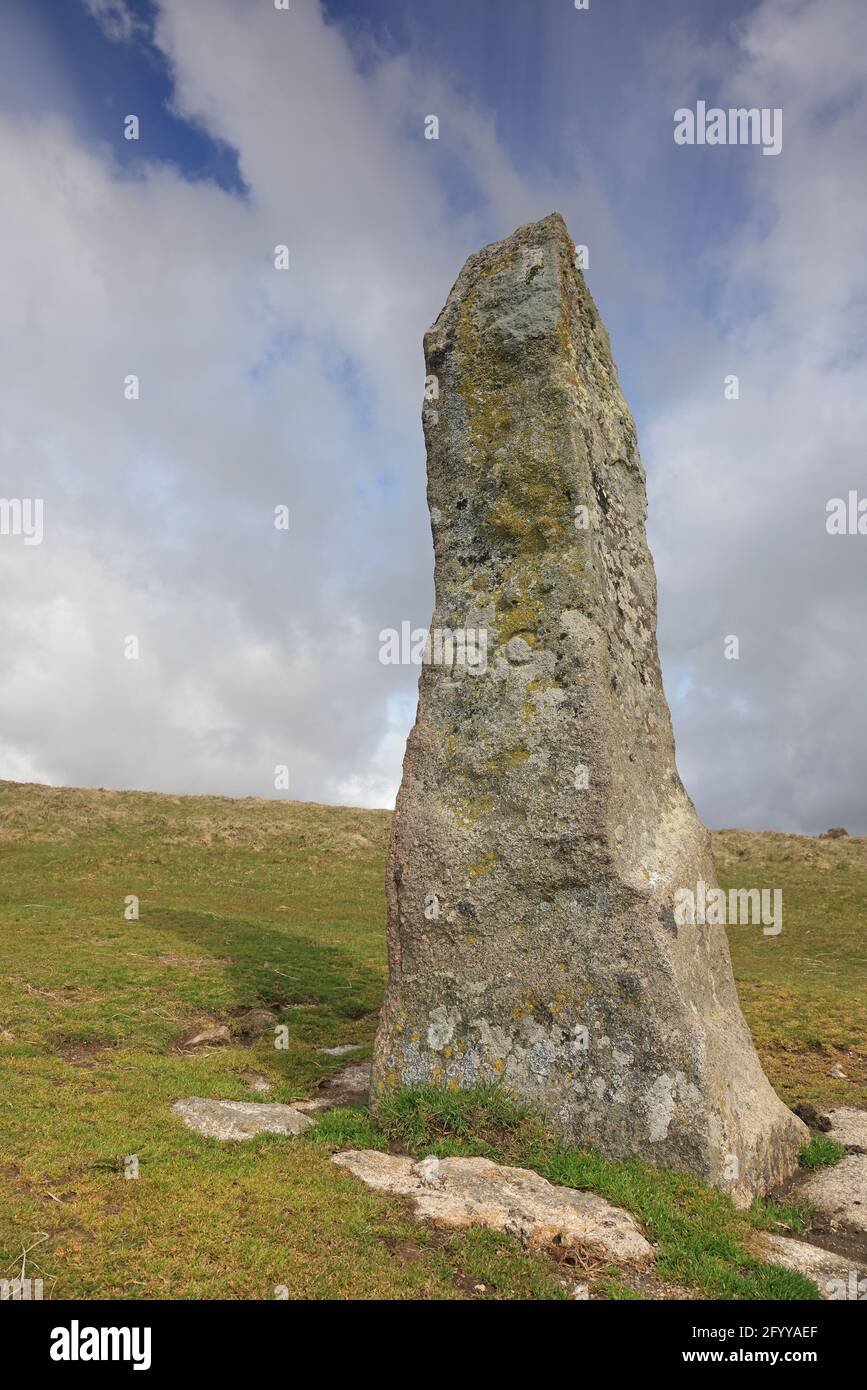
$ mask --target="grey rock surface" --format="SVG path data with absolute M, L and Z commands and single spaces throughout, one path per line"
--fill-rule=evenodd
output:
M 861 1232 L 867 1232 L 867 1153 L 849 1153 L 837 1163 L 814 1171 L 800 1189 L 799 1196 L 811 1204 L 835 1225 L 848 1227 Z
M 187 1127 L 207 1136 L 223 1140 L 242 1140 L 266 1133 L 277 1133 L 291 1136 L 300 1134 L 314 1123 L 294 1107 L 275 1103 L 248 1102 L 192 1097 L 175 1102 L 172 1108 Z
M 755 1254 L 766 1261 L 800 1273 L 814 1280 L 823 1299 L 838 1301 L 849 1298 L 864 1278 L 867 1271 L 859 1271 L 849 1257 L 830 1252 L 812 1244 L 771 1233 L 761 1233 L 754 1243 Z
M 640 1267 L 651 1263 L 655 1253 L 630 1214 L 592 1193 L 552 1185 L 533 1171 L 499 1165 L 482 1158 L 425 1159 L 418 1163 L 409 1157 L 368 1150 L 334 1154 L 333 1161 L 375 1189 L 411 1198 L 416 1216 L 448 1229 L 478 1225 L 515 1235 L 531 1248 L 551 1243 L 584 1246 L 602 1256 Z
M 311 1099 L 305 1099 L 294 1102 L 296 1108 L 307 1115 L 339 1107 L 367 1105 L 369 1099 L 371 1078 L 371 1063 L 365 1062 L 347 1065 L 335 1075 L 327 1079 L 320 1087 L 317 1096 Z
M 244 1075 L 244 1079 L 249 1089 L 261 1093 L 269 1093 L 274 1089 L 273 1084 L 265 1077 L 259 1074 L 249 1073 Z
M 842 1144 L 850 1150 L 867 1153 L 867 1111 L 850 1107 L 838 1107 L 827 1111 L 827 1118 L 830 1123 L 830 1128 L 827 1132 L 830 1139 Z
M 272 1028 L 277 1022 L 277 1016 L 273 1011 L 262 1008 L 255 1008 L 248 1011 L 239 1017 L 235 1025 L 238 1032 L 242 1034 L 256 1034 L 265 1032 Z
M 420 674 L 418 716 L 408 742 L 387 868 L 389 983 L 374 1055 L 373 1102 L 398 1085 L 465 1086 L 494 1079 L 543 1108 L 560 1133 L 618 1158 L 636 1154 L 655 1164 L 694 1173 L 744 1202 L 790 1175 L 807 1128 L 778 1100 L 763 1073 L 738 1004 L 724 927 L 675 921 L 675 893 L 716 882 L 710 844 L 676 771 L 672 730 L 657 657 L 655 576 L 645 537 L 646 492 L 633 421 L 622 396 L 605 330 L 578 269 L 564 221 L 555 213 L 470 257 L 424 343 L 430 388 L 423 412 L 435 561 L 435 601 L 429 657 Z
M 204 1028 L 196 1033 L 183 1044 L 188 1048 L 223 1045 L 229 1043 L 231 1039 L 230 1031 L 226 1025 L 215 1025 Z

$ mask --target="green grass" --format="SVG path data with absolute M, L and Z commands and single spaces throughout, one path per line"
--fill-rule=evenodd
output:
M 816 1169 L 836 1163 L 843 1157 L 846 1151 L 844 1145 L 828 1138 L 824 1133 L 813 1133 L 810 1142 L 802 1148 L 799 1154 L 799 1162 L 801 1166 L 810 1169 Z
M 383 871 L 390 816 L 382 812 L 275 802 L 58 789 L 0 783 L 0 1278 L 21 1270 L 44 1279 L 46 1298 L 269 1298 L 284 1285 L 292 1298 L 563 1298 L 555 1266 L 506 1238 L 478 1231 L 447 1237 L 413 1222 L 404 1204 L 371 1192 L 330 1162 L 331 1146 L 381 1146 L 405 1126 L 407 1147 L 436 1143 L 439 1152 L 486 1152 L 533 1165 L 561 1182 L 593 1187 L 634 1210 L 661 1245 L 660 1277 L 727 1296 L 793 1297 L 791 1278 L 752 1261 L 743 1248 L 751 1224 L 800 1220 L 795 1212 L 734 1215 L 724 1199 L 684 1180 L 556 1148 L 537 1118 L 516 1119 L 504 1096 L 426 1111 L 423 1097 L 405 1112 L 373 1121 L 363 1111 L 330 1113 L 306 1143 L 270 1137 L 224 1145 L 186 1131 L 170 1110 L 176 1097 L 195 1095 L 258 1100 L 244 1078 L 254 1072 L 271 1081 L 273 1101 L 299 1099 L 342 1065 L 316 1048 L 350 1042 L 362 1045 L 352 1060 L 368 1057 L 385 977 Z M 803 1059 L 842 1060 L 851 1082 L 826 1082 L 821 1098 L 854 1100 L 864 1059 L 863 1008 L 854 979 L 857 913 L 864 918 L 864 842 L 822 844 L 822 892 L 801 878 L 802 865 L 764 846 L 762 864 L 787 877 L 783 936 L 732 944 L 745 1007 L 764 1055 L 783 1071 L 793 1099 L 817 1098 L 821 1077 Z M 201 1056 L 185 1055 L 176 1042 L 202 1023 L 235 1021 L 252 1005 L 271 1008 L 288 1030 L 288 1049 L 241 1036 Z M 808 935 L 797 925 L 801 890 L 818 905 Z M 818 1004 L 813 1005 L 803 954 L 822 964 Z M 139 921 L 123 916 L 129 894 L 140 897 Z M 140 1177 L 126 1180 L 123 1160 L 138 1156 Z M 611 1273 L 611 1298 L 632 1286 Z M 775 952 L 782 942 L 788 955 L 783 969 Z
M 713 836 L 720 883 L 726 888 L 781 888 L 783 892 L 783 929 L 778 937 L 764 937 L 760 928 L 739 926 L 728 930 L 741 1004 L 766 1072 L 780 1095 L 790 1104 L 802 1102 L 867 1106 L 867 937 L 867 839 L 854 837 L 829 840 L 765 832 L 721 831 Z M 826 1074 L 833 1063 L 839 1063 L 847 1078 L 839 1081 Z

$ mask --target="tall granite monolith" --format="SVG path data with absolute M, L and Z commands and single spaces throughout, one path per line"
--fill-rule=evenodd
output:
M 559 1133 L 619 1159 L 631 1155 L 714 1182 L 743 1203 L 790 1174 L 808 1130 L 779 1100 L 763 1073 L 738 1004 L 724 926 L 678 920 L 678 891 L 716 883 L 709 839 L 677 774 L 671 723 L 657 656 L 655 575 L 645 536 L 646 490 L 633 421 L 621 393 L 607 335 L 580 273 L 564 221 L 555 213 L 470 256 L 425 342 L 428 377 L 423 412 L 435 561 L 435 609 L 394 819 L 387 871 L 389 982 L 375 1049 L 373 1104 L 393 1087 L 432 1084 L 455 1088 L 494 1080 L 543 1110 Z

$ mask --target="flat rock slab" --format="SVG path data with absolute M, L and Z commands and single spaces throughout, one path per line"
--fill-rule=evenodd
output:
M 265 1133 L 277 1133 L 289 1136 L 296 1135 L 311 1127 L 312 1121 L 294 1107 L 283 1104 L 210 1099 L 193 1097 L 176 1101 L 172 1108 L 187 1127 L 204 1135 L 222 1140 L 243 1140 Z
M 828 1137 L 844 1145 L 847 1149 L 867 1153 L 867 1111 L 848 1107 L 840 1107 L 827 1112 L 827 1117 L 830 1122 Z
M 427 1158 L 418 1163 L 410 1157 L 365 1150 L 336 1154 L 332 1160 L 377 1190 L 411 1198 L 417 1217 L 449 1230 L 478 1225 L 517 1236 L 531 1248 L 552 1243 L 583 1246 L 625 1265 L 645 1266 L 652 1261 L 655 1253 L 630 1214 L 594 1194 L 552 1185 L 533 1171 L 498 1165 L 484 1158 Z
M 775 1234 L 763 1233 L 754 1245 L 755 1252 L 766 1261 L 800 1273 L 816 1282 L 822 1299 L 839 1300 L 857 1296 L 857 1284 L 864 1278 L 867 1272 L 855 1269 L 850 1258 L 828 1251 L 814 1245 Z
M 800 1189 L 799 1196 L 810 1203 L 835 1225 L 849 1227 L 861 1232 L 867 1232 L 867 1154 L 850 1153 L 838 1163 L 819 1170 L 810 1176 Z
M 369 1099 L 371 1079 L 371 1062 L 349 1065 L 323 1083 L 318 1096 L 312 1099 L 295 1102 L 293 1107 L 305 1114 L 312 1114 L 339 1107 L 348 1107 L 365 1105 Z

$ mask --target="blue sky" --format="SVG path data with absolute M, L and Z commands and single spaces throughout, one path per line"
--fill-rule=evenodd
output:
M 566 0 L 293 1 L 287 14 L 260 0 L 7 0 L 0 18 L 0 175 L 8 192 L 3 293 L 11 346 L 3 366 L 2 496 L 44 495 L 47 539 L 38 550 L 0 541 L 0 631 L 11 667 L 0 701 L 0 776 L 76 784 L 273 795 L 273 766 L 290 766 L 291 794 L 307 799 L 391 804 L 418 673 L 378 662 L 379 630 L 430 619 L 432 563 L 419 421 L 423 336 L 469 252 L 556 208 L 591 254 L 587 278 L 607 325 L 648 472 L 649 532 L 660 583 L 660 648 L 684 780 L 708 823 L 814 831 L 832 822 L 867 831 L 860 700 L 867 664 L 863 609 L 865 537 L 828 537 L 826 499 L 867 485 L 863 446 L 865 415 L 864 145 L 867 13 L 858 0 L 593 0 L 585 13 Z M 697 102 L 783 108 L 783 150 L 674 145 L 673 112 Z M 143 629 L 142 658 L 133 669 L 118 656 L 122 635 Z M 132 410 L 118 397 L 117 382 L 138 369 L 143 394 Z M 273 271 L 273 246 L 291 245 L 291 272 Z M 269 522 L 278 502 L 291 507 L 288 536 Z M 140 116 L 140 141 L 121 138 L 126 113 Z M 440 117 L 440 140 L 423 139 L 424 115 Z M 726 374 L 739 374 L 740 400 L 723 399 Z M 725 636 L 740 635 L 739 661 L 723 658 Z
M 722 282 L 709 267 L 711 250 L 731 235 L 745 211 L 742 151 L 722 148 L 709 161 L 701 151 L 677 149 L 670 138 L 673 104 L 695 99 L 691 87 L 647 86 L 658 36 L 673 30 L 692 45 L 729 45 L 739 23 L 755 6 L 748 0 L 730 0 L 722 23 L 713 0 L 686 5 L 683 0 L 614 0 L 577 13 L 567 0 L 503 4 L 501 0 L 447 0 L 430 7 L 397 0 L 333 0 L 321 7 L 325 20 L 344 31 L 358 65 L 364 68 L 370 45 L 381 52 L 422 54 L 433 81 L 415 90 L 419 108 L 435 105 L 436 81 L 445 73 L 456 90 L 486 113 L 515 169 L 536 180 L 541 173 L 579 188 L 582 169 L 598 178 L 618 227 L 640 229 L 642 254 L 652 253 L 656 268 L 678 271 L 678 291 L 684 303 L 712 319 L 721 313 Z M 10 0 L 17 32 L 30 33 L 35 61 L 43 49 L 64 69 L 76 100 L 58 92 L 58 106 L 71 111 L 83 139 L 94 146 L 107 139 L 125 112 L 136 111 L 147 128 L 144 142 L 112 140 L 112 154 L 119 167 L 138 174 L 155 160 L 177 164 L 187 179 L 206 179 L 244 197 L 236 150 L 173 111 L 171 62 L 149 39 L 160 7 L 152 0 L 127 0 L 125 9 L 141 27 L 134 42 L 120 43 L 107 34 L 81 0 L 59 7 L 53 0 Z M 591 279 L 603 281 L 595 290 L 619 347 L 618 362 L 639 422 L 644 409 L 641 366 L 648 354 L 647 333 L 659 333 L 659 315 L 652 326 L 644 322 L 644 305 L 612 295 L 606 305 L 605 241 L 596 246 Z M 447 128 L 436 150 L 439 177 L 453 212 L 475 211 L 487 241 L 504 234 L 490 215 L 460 148 L 450 145 Z M 20 81 L 12 82 L 11 109 L 44 111 L 46 92 L 40 84 Z M 624 128 L 641 125 L 653 157 L 634 158 L 624 141 Z M 719 83 L 701 83 L 706 100 L 717 101 Z M 6 45 L 6 64 L 19 68 L 14 45 Z M 420 126 L 406 133 L 423 142 Z M 263 9 L 263 0 L 248 0 L 250 8 Z

